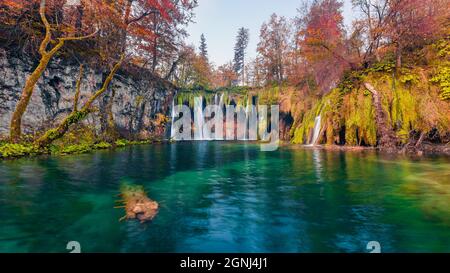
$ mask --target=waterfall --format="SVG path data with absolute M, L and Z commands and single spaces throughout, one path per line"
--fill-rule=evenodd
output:
M 247 141 L 248 139 L 248 130 L 249 118 L 250 110 L 249 105 L 247 100 L 247 104 L 245 110 L 245 128 L 244 139 L 242 140 Z
M 245 130 L 244 135 L 244 139 L 241 140 L 247 141 L 248 140 L 248 136 L 246 136 L 250 133 L 248 132 L 249 126 L 248 126 L 249 121 L 250 109 L 252 105 L 250 101 L 250 106 L 248 101 L 247 99 L 247 105 L 245 107 L 245 121 L 244 126 Z
M 175 133 L 177 132 L 175 132 L 173 124 L 174 124 L 175 118 L 175 110 L 174 112 L 175 106 L 175 98 L 173 98 L 172 103 L 172 109 L 171 126 L 170 137 L 171 139 L 175 139 Z
M 222 117 L 225 118 L 224 107 L 224 93 L 221 93 L 220 97 L 217 104 L 219 107 L 219 111 L 223 112 L 222 113 Z M 222 128 L 223 132 L 223 137 L 220 138 L 216 136 L 215 140 L 224 140 L 225 138 L 225 129 L 224 127 Z
M 194 140 L 203 140 L 203 126 L 204 122 L 203 109 L 203 97 L 201 96 L 199 97 L 195 97 L 194 100 Z
M 223 109 L 224 103 L 224 93 L 222 93 L 220 97 L 219 104 L 218 104 L 221 109 Z
M 219 100 L 218 102 L 219 96 L 218 98 L 217 92 L 214 96 L 214 105 L 219 105 Z
M 227 98 L 225 93 L 217 93 L 210 99 L 206 99 L 202 96 L 196 96 L 193 98 L 194 104 L 190 109 L 190 113 L 193 118 L 193 124 L 191 121 L 189 126 L 191 134 L 188 138 L 191 139 L 192 135 L 194 140 L 198 141 L 211 140 L 224 140 L 223 135 L 219 135 L 209 136 L 210 130 L 219 126 L 218 121 L 213 119 L 219 114 L 215 113 L 215 116 L 210 118 L 209 115 L 212 115 L 211 108 L 208 108 L 208 117 L 205 121 L 204 108 L 205 101 L 218 107 L 221 112 L 223 119 L 221 123 L 223 125 L 222 132 L 226 132 L 227 128 L 226 121 L 228 108 L 227 110 L 225 101 Z M 236 107 L 237 115 L 236 124 L 233 117 L 233 122 L 232 127 L 234 127 L 232 133 L 234 136 L 235 130 L 238 131 L 237 140 L 250 141 L 254 141 L 258 140 L 258 111 L 254 103 L 252 98 L 246 100 L 245 106 Z M 172 101 L 172 113 L 171 115 L 172 125 L 170 129 L 170 136 L 174 141 L 178 133 L 173 125 L 178 117 L 179 115 L 174 111 L 175 107 L 175 97 Z M 185 112 L 182 117 L 185 118 Z M 185 122 L 184 120 L 180 120 L 180 122 Z M 183 131 L 186 126 L 183 125 Z
M 312 146 L 316 145 L 317 142 L 320 135 L 321 127 L 321 115 L 320 115 L 315 118 L 315 122 L 313 132 L 313 136 L 312 140 L 310 144 L 310 146 Z

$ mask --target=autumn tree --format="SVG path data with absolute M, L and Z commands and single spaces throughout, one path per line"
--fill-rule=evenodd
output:
M 90 1 L 38 0 L 31 1 L 2 1 L 0 21 L 1 29 L 15 29 L 17 35 L 27 34 L 30 40 L 40 41 L 37 50 L 39 54 L 39 60 L 38 64 L 26 81 L 23 91 L 12 116 L 10 130 L 11 140 L 15 142 L 20 141 L 21 129 L 21 121 L 31 98 L 35 85 L 45 70 L 52 57 L 61 52 L 64 45 L 70 41 L 91 40 L 89 47 L 94 48 L 97 58 L 95 62 L 101 66 L 115 64 L 114 67 L 124 62 L 116 62 L 119 57 L 122 61 L 124 55 L 128 55 L 127 60 L 135 61 L 146 47 L 159 34 L 154 32 L 153 25 L 149 24 L 150 17 L 160 17 L 174 28 L 185 22 L 191 9 L 195 7 L 196 1 L 168 1 L 128 0 L 110 1 L 94 0 Z M 11 36 L 7 38 L 12 41 L 20 41 L 20 37 Z M 35 19 L 36 10 L 39 15 L 39 20 Z M 99 93 L 104 94 L 108 88 Z M 114 73 L 119 69 L 111 69 Z
M 368 62 L 370 57 L 375 56 L 377 62 L 381 60 L 380 54 L 378 50 L 381 44 L 383 36 L 383 32 L 386 28 L 386 18 L 389 17 L 390 10 L 389 9 L 389 0 L 352 0 L 352 3 L 355 8 L 359 9 L 362 14 L 362 17 L 354 22 L 356 33 L 363 34 L 365 36 L 360 38 L 367 40 L 366 47 L 364 51 L 364 56 L 362 56 L 362 62 Z
M 38 51 L 41 57 L 37 66 L 27 78 L 20 98 L 17 103 L 10 122 L 10 138 L 12 142 L 16 142 L 20 141 L 21 133 L 21 126 L 22 118 L 26 110 L 32 95 L 35 85 L 45 70 L 49 62 L 68 41 L 83 40 L 94 36 L 96 32 L 91 28 L 92 33 L 84 36 L 76 36 L 81 33 L 69 25 L 65 25 L 63 20 L 61 23 L 57 22 L 52 26 L 48 19 L 46 14 L 47 10 L 47 0 L 41 0 L 39 7 L 39 15 L 45 30 L 45 35 L 41 43 L 40 43 Z M 22 1 L 13 1 L 9 2 L 6 2 L 7 10 L 13 14 L 16 13 L 20 13 L 20 9 L 32 9 L 36 2 L 32 1 L 26 4 Z M 62 35 L 58 38 L 53 36 L 56 29 Z M 55 1 L 53 4 L 56 5 Z
M 232 62 L 229 62 L 225 64 L 218 67 L 213 73 L 213 84 L 215 88 L 226 87 L 230 87 L 237 81 L 238 77 L 238 76 L 235 71 L 234 66 Z
M 287 60 L 287 53 L 290 49 L 289 39 L 290 35 L 290 30 L 286 18 L 272 13 L 270 20 L 262 25 L 260 32 L 260 41 L 257 48 L 259 55 L 261 56 L 262 64 L 266 73 L 266 82 L 276 82 L 280 85 L 285 78 L 285 67 Z
M 186 89 L 195 88 L 209 88 L 211 84 L 212 74 L 212 67 L 202 55 L 197 53 L 193 45 L 184 45 L 180 51 L 180 58 L 176 69 L 173 74 L 174 83 L 181 88 L 188 88 Z
M 143 67 L 148 68 L 154 73 L 164 78 L 170 78 L 177 66 L 183 56 L 180 55 L 180 50 L 183 45 L 183 40 L 187 35 L 185 28 L 192 20 L 193 16 L 193 10 L 197 5 L 197 1 L 175 0 L 170 1 L 166 1 L 166 7 L 171 7 L 164 12 L 157 11 L 152 12 L 150 7 L 144 8 L 140 13 L 144 15 L 144 10 L 148 10 L 148 15 L 139 20 L 139 24 L 141 27 L 141 31 L 146 39 L 142 40 L 134 47 L 136 60 L 141 63 Z M 139 19 L 138 16 L 135 20 Z
M 206 58 L 201 54 L 199 55 L 195 55 L 193 62 L 194 77 L 193 82 L 193 86 L 197 88 L 207 89 L 210 87 L 212 74 L 211 70 L 211 66 Z
M 236 39 L 236 43 L 234 49 L 234 61 L 233 59 L 234 72 L 238 75 L 240 79 L 242 84 L 245 84 L 245 67 L 246 69 L 245 62 L 246 48 L 247 48 L 249 41 L 249 31 L 250 30 L 243 27 L 238 30 L 238 33 Z
M 342 6 L 342 2 L 335 0 L 318 0 L 312 4 L 309 11 L 303 19 L 304 23 L 303 27 L 300 31 L 300 38 L 297 42 L 299 45 L 299 49 L 306 62 L 307 66 L 311 72 L 322 93 L 329 91 L 337 81 L 341 78 L 344 71 L 351 68 L 356 68 L 357 66 L 348 55 L 345 40 L 345 33 L 343 25 Z
M 353 0 L 353 5 L 359 9 L 363 15 L 354 22 L 355 29 L 366 43 L 362 44 L 367 46 L 363 51 L 362 63 L 368 63 L 373 56 L 377 61 L 381 60 L 379 48 L 384 47 L 388 48 L 392 46 L 395 50 L 394 53 L 397 68 L 401 67 L 405 49 L 416 47 L 430 42 L 443 35 L 443 31 L 445 30 L 444 23 L 450 15 L 448 7 L 448 1 L 440 0 Z
M 448 1 L 436 0 L 390 0 L 388 4 L 389 5 L 390 15 L 386 18 L 387 22 L 386 36 L 395 47 L 396 65 L 397 69 L 402 66 L 402 57 L 405 49 L 424 44 L 428 41 L 433 41 L 433 38 L 437 37 L 445 31 L 444 24 L 445 20 L 448 20 L 450 13 L 448 6 Z

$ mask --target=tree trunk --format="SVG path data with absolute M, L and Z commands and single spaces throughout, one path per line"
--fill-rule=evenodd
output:
M 46 7 L 46 0 L 41 0 L 39 12 L 42 21 L 45 27 L 45 36 L 39 47 L 39 52 L 41 56 L 41 59 L 37 67 L 27 79 L 24 88 L 23 88 L 21 97 L 16 106 L 11 119 L 10 126 L 10 138 L 11 142 L 19 142 L 21 135 L 21 126 L 22 118 L 26 110 L 32 95 L 35 86 L 37 82 L 42 75 L 51 59 L 64 45 L 65 41 L 82 40 L 93 36 L 98 32 L 95 32 L 89 35 L 78 37 L 70 37 L 58 38 L 58 43 L 51 49 L 47 51 L 47 48 L 52 39 L 51 36 L 51 26 L 45 15 Z
M 16 105 L 15 109 L 12 116 L 10 126 L 10 138 L 12 142 L 16 143 L 20 141 L 21 133 L 21 123 L 23 115 L 26 110 L 30 100 L 35 86 L 37 82 L 42 75 L 46 68 L 52 56 L 44 55 L 41 60 L 37 67 L 27 79 L 20 99 Z
M 85 118 L 92 110 L 91 108 L 93 103 L 96 99 L 107 91 L 108 87 L 114 76 L 120 67 L 125 57 L 122 53 L 121 58 L 115 65 L 105 80 L 101 88 L 94 93 L 79 111 L 75 110 L 75 106 L 73 112 L 66 117 L 56 128 L 48 130 L 45 134 L 35 141 L 35 145 L 41 148 L 45 147 L 49 145 L 54 141 L 62 137 L 69 130 L 70 126 L 77 123 Z
M 386 115 L 382 107 L 380 96 L 377 90 L 369 83 L 365 83 L 365 88 L 372 93 L 373 104 L 375 108 L 376 116 L 377 138 L 379 142 L 378 143 L 379 147 L 384 150 L 394 150 L 397 146 L 398 140 L 391 126 L 387 120 Z
M 84 119 L 90 112 L 90 110 L 86 108 L 84 108 L 80 111 L 75 111 L 70 114 L 64 119 L 60 125 L 53 129 L 49 130 L 41 137 L 35 142 L 36 145 L 41 148 L 49 145 L 54 141 L 57 139 L 61 138 L 69 129 L 71 125 L 75 124 Z
M 374 51 L 377 62 L 381 62 L 381 58 L 380 54 L 378 50 L 379 46 L 379 41 L 378 39 L 375 43 L 375 46 Z
M 396 70 L 400 69 L 402 66 L 402 46 L 399 44 L 398 43 L 396 50 Z

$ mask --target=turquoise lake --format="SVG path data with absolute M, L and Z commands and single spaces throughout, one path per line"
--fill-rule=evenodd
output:
M 39 157 L 0 162 L 0 252 L 69 252 L 65 245 L 70 241 L 79 241 L 82 252 L 332 252 L 370 252 L 366 248 L 368 241 L 379 241 L 382 252 L 450 252 L 450 158 L 441 156 L 413 159 L 404 157 L 381 155 L 374 151 L 333 151 L 303 148 L 299 146 L 283 146 L 273 152 L 261 152 L 258 144 L 223 142 L 180 142 L 176 143 L 128 147 L 112 151 L 101 151 L 82 155 Z M 154 221 L 142 224 L 133 220 L 118 222 L 124 214 L 123 209 L 115 208 L 121 183 L 131 183 L 144 186 L 150 198 L 158 202 L 161 208 Z

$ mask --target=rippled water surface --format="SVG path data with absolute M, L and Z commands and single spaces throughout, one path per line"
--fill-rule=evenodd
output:
M 446 157 L 423 158 L 419 160 L 381 156 L 372 151 L 356 152 L 342 152 L 305 149 L 293 146 L 285 146 L 274 152 L 260 152 L 258 145 L 216 142 L 195 142 L 131 147 L 113 151 L 103 151 L 85 155 L 24 159 L 0 162 L 0 252 L 68 252 L 65 245 L 70 241 L 79 241 L 83 252 L 367 252 L 366 247 L 368 241 L 379 241 L 383 252 L 450 252 L 450 159 Z M 159 202 L 162 207 L 153 222 L 144 224 L 133 221 L 119 222 L 124 210 L 114 208 L 120 184 L 124 182 L 143 185 L 151 198 Z

